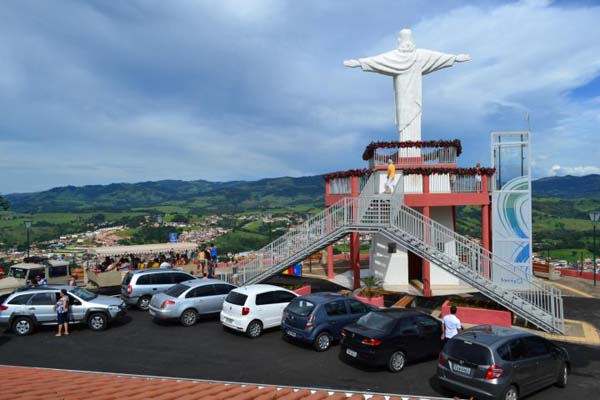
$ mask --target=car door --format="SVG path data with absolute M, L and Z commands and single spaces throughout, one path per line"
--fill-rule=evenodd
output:
M 345 299 L 340 299 L 325 304 L 324 307 L 328 320 L 331 333 L 335 336 L 339 337 L 339 333 L 341 329 L 348 325 L 352 317 L 349 311 Z
M 82 303 L 82 301 L 70 293 L 68 294 L 69 300 L 69 321 L 74 322 L 82 321 L 85 317 L 86 307 Z M 58 293 L 57 296 L 61 296 Z
M 276 322 L 277 315 L 277 311 L 280 307 L 275 298 L 275 291 L 270 291 L 268 292 L 264 292 L 256 295 L 255 303 L 257 312 L 256 316 L 262 321 L 264 328 L 269 328 L 275 326 L 281 322 Z
M 166 272 L 151 274 L 152 290 L 152 294 L 160 293 L 165 291 L 174 284 L 174 273 Z
M 199 313 L 204 314 L 214 313 L 214 299 L 215 295 L 214 288 L 212 284 L 206 284 L 197 287 L 191 290 L 187 293 L 186 298 L 191 303 L 187 306 L 193 306 Z
M 213 308 L 215 313 L 221 311 L 223 302 L 231 290 L 232 290 L 236 287 L 231 285 L 218 283 L 213 285 L 215 294 L 214 295 L 212 301 Z
M 432 317 L 425 315 L 415 315 L 415 321 L 418 327 L 419 331 L 420 346 L 422 347 L 422 352 L 423 357 L 433 356 L 433 355 L 437 356 L 441 350 L 442 344 L 441 336 L 442 332 L 441 323 Z
M 273 326 L 280 326 L 281 324 L 284 309 L 286 308 L 289 303 L 297 297 L 294 293 L 282 290 L 278 290 L 273 293 L 274 303 L 277 306 L 273 309 L 275 313 L 273 317 Z
M 34 294 L 29 300 L 26 309 L 27 314 L 31 314 L 35 316 L 36 320 L 40 323 L 51 323 L 57 320 L 55 308 L 56 298 L 54 293 L 50 292 L 40 292 Z
M 511 362 L 514 378 L 514 382 L 520 387 L 520 395 L 525 395 L 535 390 L 535 383 L 537 379 L 536 367 L 538 363 L 536 359 L 528 356 L 528 351 L 525 344 L 521 338 L 512 340 L 508 343 L 509 359 Z
M 421 344 L 421 337 L 419 328 L 414 317 L 415 316 L 405 316 L 398 318 L 390 333 L 390 354 L 396 351 L 401 350 L 405 352 L 408 359 L 414 360 L 424 356 L 423 347 Z
M 535 371 L 533 379 L 533 386 L 532 390 L 536 390 L 544 387 L 554 382 L 556 378 L 556 370 L 557 372 L 556 361 L 554 358 L 550 347 L 543 338 L 535 336 L 522 338 L 525 347 L 527 350 L 527 358 L 535 361 Z

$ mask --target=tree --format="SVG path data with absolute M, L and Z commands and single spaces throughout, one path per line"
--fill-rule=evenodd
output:
M 10 205 L 8 201 L 6 200 L 0 195 L 0 208 L 5 210 L 9 210 L 8 209 Z

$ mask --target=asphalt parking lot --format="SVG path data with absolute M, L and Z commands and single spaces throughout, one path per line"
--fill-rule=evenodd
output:
M 263 337 L 253 340 L 239 334 L 224 331 L 217 319 L 206 319 L 191 328 L 185 328 L 176 324 L 154 322 L 146 312 L 131 310 L 123 321 L 103 332 L 93 332 L 82 326 L 74 326 L 69 337 L 55 337 L 53 328 L 43 328 L 29 337 L 18 337 L 7 331 L 0 335 L 0 364 L 139 374 L 285 385 L 289 385 L 432 396 L 451 395 L 438 389 L 435 377 L 436 360 L 430 360 L 407 366 L 403 372 L 395 375 L 384 370 L 365 370 L 339 360 L 339 345 L 324 353 L 318 353 L 309 348 L 283 341 L 278 330 L 267 331 Z M 551 387 L 528 398 L 536 399 L 596 398 L 600 376 L 600 348 L 566 344 L 573 361 L 573 372 L 567 389 Z M 579 299 L 573 306 L 587 308 L 600 302 L 580 304 L 588 299 Z

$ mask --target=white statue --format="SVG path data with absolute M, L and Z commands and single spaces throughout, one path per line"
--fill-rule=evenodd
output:
M 394 80 L 395 106 L 396 123 L 401 141 L 421 141 L 422 85 L 422 76 L 446 67 L 450 67 L 456 62 L 470 61 L 470 56 L 465 54 L 454 55 L 423 49 L 416 49 L 412 39 L 412 33 L 410 29 L 404 29 L 400 31 L 398 40 L 399 48 L 376 56 L 344 61 L 344 65 L 348 67 L 361 67 L 363 71 L 374 72 L 386 75 L 392 76 Z

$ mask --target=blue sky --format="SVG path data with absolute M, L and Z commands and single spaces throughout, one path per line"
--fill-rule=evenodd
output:
M 308 0 L 134 1 L 6 0 L 0 10 L 0 193 L 37 191 L 57 186 L 170 179 L 245 180 L 288 175 L 298 176 L 365 167 L 360 154 L 371 140 L 396 140 L 391 78 L 342 67 L 342 60 L 373 55 L 395 48 L 398 30 L 411 27 L 417 47 L 471 55 L 473 60 L 424 77 L 423 140 L 461 138 L 464 150 L 460 165 L 489 164 L 490 131 L 524 129 L 529 113 L 534 137 L 533 158 L 535 176 L 600 173 L 600 4 L 588 1 L 462 2 Z

